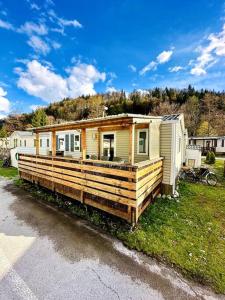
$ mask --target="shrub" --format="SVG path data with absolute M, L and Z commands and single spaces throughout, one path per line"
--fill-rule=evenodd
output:
M 216 159 L 215 160 L 215 155 L 213 151 L 209 151 L 207 154 L 205 163 L 206 162 L 208 164 L 214 164 Z

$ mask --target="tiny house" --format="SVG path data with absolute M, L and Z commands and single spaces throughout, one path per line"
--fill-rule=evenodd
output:
M 123 218 L 135 224 L 141 214 L 152 200 L 161 192 L 170 194 L 174 194 L 176 178 L 185 159 L 185 154 L 187 135 L 182 114 L 160 117 L 130 114 L 121 114 L 107 117 L 83 120 L 34 128 L 29 130 L 36 135 L 36 155 L 19 154 L 19 171 L 21 178 L 34 182 L 79 201 Z
M 208 151 L 212 151 L 216 153 L 217 154 L 225 154 L 225 136 L 203 136 L 199 137 L 190 137 L 189 140 L 189 145 L 192 145 L 201 147 L 202 154 L 207 154 Z
M 11 164 L 12 166 L 17 168 L 18 166 L 18 155 L 19 153 L 28 154 L 35 154 L 36 152 L 36 137 L 35 133 L 27 131 L 15 131 L 10 135 L 9 139 L 9 143 L 11 160 Z

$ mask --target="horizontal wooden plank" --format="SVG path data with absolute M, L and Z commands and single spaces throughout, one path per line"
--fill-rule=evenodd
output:
M 130 218 L 128 214 L 128 213 L 123 212 L 117 209 L 112 208 L 107 206 L 100 203 L 98 203 L 92 200 L 93 199 L 85 198 L 84 201 L 85 204 L 92 206 L 101 210 L 106 211 L 106 212 L 117 216 L 126 220 L 129 220 Z
M 141 188 L 137 191 L 137 197 L 141 196 L 142 194 L 146 194 L 146 198 L 148 196 L 148 192 L 149 188 L 151 188 L 154 183 L 159 179 L 163 179 L 162 178 L 163 175 L 161 171 L 159 174 L 155 176 Z
M 126 197 L 136 200 L 136 192 L 134 191 L 130 191 L 125 189 L 119 188 L 112 186 L 106 185 L 104 181 L 102 181 L 103 183 L 94 182 L 86 179 L 87 178 L 82 179 L 77 177 L 66 175 L 54 172 L 55 171 L 49 170 L 49 171 L 41 169 L 36 166 L 33 167 L 24 165 L 20 163 L 19 162 L 19 167 L 23 168 L 24 169 L 33 171 L 38 173 L 41 174 L 50 175 L 48 176 L 59 178 L 72 182 L 79 184 L 82 186 L 92 187 L 105 191 Z M 81 190 L 84 188 L 80 187 L 79 189 Z
M 122 177 L 133 179 L 135 179 L 136 172 L 128 171 L 124 170 L 116 169 L 112 167 L 111 168 L 107 168 L 103 166 L 99 167 L 100 166 L 95 166 L 83 164 L 80 164 L 76 162 L 70 163 L 64 161 L 60 161 L 53 159 L 52 160 L 33 157 L 29 157 L 22 155 L 21 154 L 19 161 L 24 160 L 33 162 L 37 162 L 50 165 L 72 168 L 88 171 L 90 171 L 100 173 Z
M 155 164 L 151 165 L 147 167 L 137 171 L 137 179 L 138 179 L 152 171 L 157 168 L 161 166 L 162 166 L 163 162 L 161 161 L 159 162 L 158 162 Z
M 147 192 L 138 197 L 138 198 L 136 202 L 137 202 L 137 206 L 139 206 L 145 199 L 157 186 L 161 184 L 162 179 L 160 178 L 161 179 L 157 179 L 159 180 L 155 182 L 148 190 Z
M 137 183 L 137 190 L 138 190 L 147 184 L 148 184 L 151 179 L 156 176 L 160 173 L 162 172 L 162 167 L 158 167 L 160 168 L 154 170 L 153 172 L 148 175 L 144 177 L 139 181 Z
M 136 183 L 132 182 L 125 181 L 117 179 L 105 177 L 87 173 L 85 172 L 81 172 L 73 170 L 65 169 L 59 167 L 55 167 L 44 165 L 34 163 L 25 161 L 19 161 L 19 166 L 25 165 L 27 166 L 36 167 L 45 170 L 51 170 L 58 173 L 63 174 L 69 175 L 94 181 L 102 183 L 104 181 L 105 184 L 107 184 L 118 187 L 129 189 L 134 191 L 136 188 Z
M 127 205 L 129 205 L 133 207 L 136 207 L 136 201 L 125 197 L 112 194 L 105 191 L 96 190 L 96 189 L 90 187 L 84 186 L 71 182 L 56 178 L 47 176 L 43 174 L 39 174 L 39 173 L 33 171 L 20 168 L 20 170 L 27 173 L 31 175 L 37 176 L 43 179 L 61 184 L 72 188 L 77 189 L 90 194 L 104 198 L 109 200 Z

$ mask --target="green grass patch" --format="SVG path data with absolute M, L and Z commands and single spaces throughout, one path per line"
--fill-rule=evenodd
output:
M 3 161 L 0 160 L 0 176 L 6 177 L 8 178 L 12 178 L 18 175 L 18 170 L 15 168 L 14 167 L 4 168 L 2 166 Z

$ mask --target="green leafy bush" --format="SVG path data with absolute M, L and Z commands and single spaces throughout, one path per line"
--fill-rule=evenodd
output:
M 215 153 L 212 151 L 208 151 L 205 162 L 208 164 L 215 164 L 216 158 L 215 157 Z

